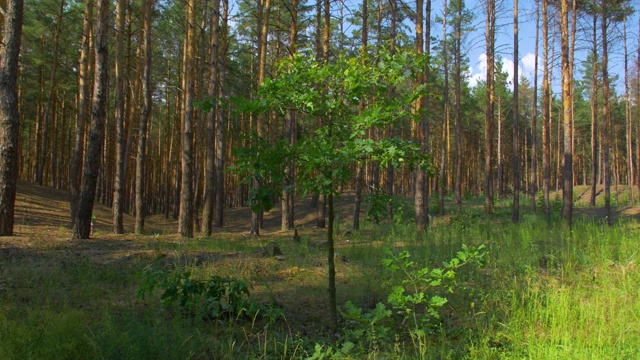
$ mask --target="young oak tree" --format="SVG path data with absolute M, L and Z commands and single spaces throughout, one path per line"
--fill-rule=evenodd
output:
M 283 177 L 288 174 L 283 167 L 292 160 L 297 166 L 295 188 L 303 196 L 311 192 L 326 196 L 328 209 L 327 245 L 329 299 L 331 328 L 336 329 L 337 317 L 334 253 L 334 197 L 339 195 L 339 184 L 353 180 L 359 162 L 368 159 L 382 168 L 392 165 L 396 167 L 407 166 L 412 170 L 415 166 L 432 173 L 431 162 L 416 143 L 395 138 L 385 138 L 375 141 L 365 135 L 370 128 L 384 129 L 404 119 L 419 121 L 421 115 L 412 110 L 412 104 L 424 93 L 424 86 L 406 86 L 415 83 L 414 78 L 426 64 L 426 57 L 408 53 L 391 54 L 382 52 L 376 54 L 377 58 L 364 61 L 356 56 L 349 59 L 340 57 L 332 64 L 298 55 L 281 63 L 278 78 L 266 79 L 258 94 L 258 99 L 249 103 L 248 109 L 259 112 L 274 111 L 284 116 L 288 110 L 295 109 L 298 115 L 300 124 L 305 130 L 300 140 L 293 145 L 285 141 L 270 143 L 268 139 L 257 138 L 250 142 L 251 146 L 240 149 L 237 153 L 240 161 L 232 170 L 239 172 L 247 184 L 252 180 L 258 180 L 260 187 L 252 189 L 249 200 L 253 211 L 269 210 L 274 204 L 274 196 L 282 196 Z M 385 96 L 391 87 L 396 90 L 394 97 Z M 369 99 L 364 110 L 359 106 L 363 98 Z M 318 117 L 323 119 L 321 127 L 313 127 Z

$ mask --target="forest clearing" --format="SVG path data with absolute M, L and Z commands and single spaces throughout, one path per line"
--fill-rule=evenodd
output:
M 267 214 L 262 237 L 249 237 L 249 208 L 229 209 L 227 226 L 211 236 L 184 240 L 176 234 L 177 222 L 160 216 L 148 217 L 146 235 L 113 235 L 108 224 L 110 209 L 97 205 L 94 233 L 89 240 L 70 240 L 67 193 L 29 183 L 18 184 L 16 236 L 0 238 L 0 358 L 5 359 L 145 359 L 229 359 L 364 358 L 491 359 L 502 358 L 562 359 L 632 359 L 640 356 L 640 291 L 638 206 L 627 206 L 622 188 L 614 227 L 607 226 L 600 213 L 578 201 L 572 238 L 559 220 L 548 222 L 543 215 L 531 215 L 523 208 L 523 221 L 512 225 L 507 203 L 498 201 L 493 218 L 482 213 L 482 199 L 471 199 L 464 213 L 434 218 L 426 238 L 416 242 L 415 224 L 385 221 L 378 225 L 365 221 L 359 231 L 348 232 L 353 198 L 347 193 L 337 201 L 337 294 L 341 317 L 338 331 L 328 333 L 325 230 L 314 227 L 315 212 L 306 200 L 298 205 L 298 242 L 290 231 L 280 231 L 278 210 Z M 143 274 L 150 269 L 172 273 L 190 272 L 193 280 L 215 276 L 246 281 L 251 293 L 248 298 L 264 307 L 253 317 L 207 317 L 205 307 L 187 311 L 178 304 L 161 303 L 162 288 L 147 294 L 144 299 L 135 295 L 145 282 Z M 427 296 L 439 295 L 449 300 L 417 326 L 391 307 L 389 292 L 408 278 L 383 266 L 382 259 L 406 250 L 419 267 L 437 268 L 457 255 L 464 243 L 472 248 L 483 244 L 486 252 L 481 265 L 468 264 L 456 270 L 456 277 L 424 291 Z M 349 300 L 362 311 L 360 318 L 346 305 Z M 272 241 L 282 252 L 281 258 L 269 251 Z M 125 216 L 126 228 L 133 228 L 134 218 Z M 378 302 L 395 313 L 384 316 Z M 417 314 L 425 310 L 418 304 Z
M 399 0 L 0 0 L 0 359 L 498 359 L 640 359 L 640 227 L 640 21 L 634 1 Z

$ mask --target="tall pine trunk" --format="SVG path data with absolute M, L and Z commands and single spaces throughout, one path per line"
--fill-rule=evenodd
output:
M 518 0 L 514 0 L 514 48 L 513 52 L 514 58 L 513 95 L 513 178 L 513 199 L 512 222 L 517 223 L 519 219 L 520 172 L 519 165 L 519 96 L 519 66 L 519 51 L 518 4 Z
M 493 156 L 493 135 L 495 99 L 495 83 L 494 79 L 495 65 L 495 33 L 496 15 L 495 0 L 487 0 L 486 5 L 486 32 L 485 36 L 486 44 L 486 54 L 487 68 L 486 72 L 485 119 L 485 181 L 484 185 L 485 201 L 485 212 L 489 214 L 493 213 L 493 178 L 492 174 Z
M 416 174 L 415 187 L 416 230 L 418 234 L 425 232 L 429 224 L 428 209 L 428 198 L 429 192 L 428 181 L 428 177 L 425 171 L 418 169 Z M 416 44 L 418 54 L 430 53 L 430 30 L 431 0 L 426 0 L 425 28 L 423 32 L 422 0 L 416 0 Z M 429 149 L 428 120 L 426 113 L 420 113 L 426 109 L 426 97 L 420 97 L 416 103 L 416 110 L 419 114 L 420 120 L 416 128 L 416 133 L 413 138 L 421 145 L 420 151 L 424 154 L 428 154 Z M 418 86 L 428 84 L 430 72 L 429 64 L 428 62 L 422 72 L 418 74 Z
M 629 198 L 630 204 L 635 203 L 633 186 L 634 184 L 633 137 L 633 129 L 631 115 L 631 110 L 630 89 L 629 85 L 628 62 L 627 35 L 627 19 L 625 18 L 623 26 L 624 67 L 625 103 L 626 138 L 627 162 L 627 183 L 629 191 Z
M 216 154 L 214 163 L 216 175 L 215 198 L 215 207 L 216 211 L 214 216 L 216 224 L 219 228 L 223 226 L 225 186 L 224 168 L 225 164 L 224 160 L 225 154 L 225 140 L 226 134 L 225 111 L 224 107 L 220 106 L 217 109 L 215 143 Z M 228 43 L 228 26 L 229 0 L 223 0 L 223 7 L 221 33 L 219 40 L 220 47 L 218 50 L 218 98 L 223 99 L 225 92 L 224 85 Z
M 550 110 L 551 92 L 549 80 L 549 32 L 548 9 L 548 0 L 543 0 L 543 6 L 542 10 L 543 20 L 543 56 L 544 60 L 543 79 L 543 91 L 542 112 L 543 129 L 542 133 L 543 151 L 543 180 L 544 212 L 547 217 L 550 216 L 550 200 L 549 196 L 550 186 L 550 168 L 551 164 L 550 135 Z
M 294 184 L 294 164 L 291 162 L 286 165 L 285 169 L 284 192 L 283 190 L 281 230 L 290 230 L 295 227 L 294 220 L 294 200 L 292 188 Z M 291 16 L 291 23 L 289 35 L 290 39 L 289 48 L 290 56 L 292 59 L 297 51 L 298 23 L 298 12 L 299 0 L 292 0 L 290 12 Z M 295 142 L 295 133 L 296 121 L 294 109 L 288 109 L 285 116 L 285 138 L 292 146 Z
M 65 6 L 65 0 L 61 0 L 56 22 L 56 26 L 54 32 L 53 57 L 51 65 L 48 96 L 43 116 L 42 125 L 42 135 L 40 147 L 40 155 L 36 169 L 35 182 L 39 185 L 43 185 L 44 177 L 44 171 L 46 163 L 46 159 L 49 154 L 48 146 L 49 140 L 50 117 L 52 104 L 54 101 L 56 80 L 59 58 L 59 41 Z
M 109 0 L 100 0 L 97 18 L 95 49 L 95 67 L 91 124 L 84 167 L 80 197 L 72 234 L 72 239 L 88 239 L 90 235 L 93 210 L 104 142 L 104 130 L 106 119 L 106 111 L 108 72 L 108 40 L 109 18 Z
M 444 0 L 443 3 L 443 33 L 442 48 L 444 81 L 443 98 L 443 113 L 441 134 L 440 155 L 439 189 L 439 205 L 440 215 L 445 215 L 445 208 L 444 199 L 447 186 L 447 139 L 449 120 L 449 114 L 450 110 L 449 103 L 449 74 L 447 34 L 447 17 L 448 1 Z
M 258 0 L 258 18 L 259 22 L 258 41 L 258 63 L 257 88 L 259 89 L 264 81 L 266 72 L 266 63 L 269 22 L 270 8 L 270 0 Z M 263 210 L 262 209 L 257 212 L 252 212 L 250 233 L 254 236 L 259 236 L 262 223 Z M 264 114 L 259 114 L 256 119 L 257 136 L 262 137 L 266 136 L 264 121 L 265 123 Z M 260 179 L 254 179 L 253 188 L 257 189 L 261 186 Z
M 462 210 L 462 166 L 461 121 L 462 114 L 461 83 L 461 69 L 462 55 L 461 51 L 462 33 L 462 22 L 464 1 L 457 1 L 457 13 L 455 25 L 455 68 L 454 72 L 455 92 L 454 108 L 455 113 L 454 117 L 455 139 L 455 174 L 454 191 L 457 208 L 459 212 Z
M 151 59 L 152 55 L 151 42 L 151 18 L 153 10 L 153 0 L 145 0 L 143 6 L 143 24 L 144 34 L 142 39 L 144 48 L 143 58 L 142 85 L 142 91 L 144 99 L 144 105 L 139 122 L 138 133 L 138 142 L 136 164 L 136 186 L 136 209 L 135 234 L 141 234 L 144 230 L 144 219 L 146 210 L 145 191 L 145 180 L 147 128 L 151 117 L 152 109 L 151 68 Z
M 123 63 L 123 53 L 126 11 L 126 0 L 118 0 L 116 6 L 116 32 L 115 55 L 115 84 L 116 90 L 115 107 L 116 147 L 114 189 L 112 210 L 113 220 L 113 231 L 117 234 L 124 234 L 124 225 L 123 221 L 125 186 L 126 182 L 125 175 L 125 152 L 126 142 L 124 125 L 125 105 Z
M 563 218 L 570 229 L 572 225 L 573 197 L 573 144 L 572 137 L 573 133 L 572 104 L 571 97 L 572 93 L 571 88 L 571 79 L 572 75 L 570 70 L 569 27 L 569 11 L 568 0 L 561 0 L 560 7 L 561 49 L 562 85 L 563 125 L 564 146 L 563 153 L 562 184 L 563 182 Z
M 219 60 L 220 28 L 219 24 L 220 20 L 220 0 L 213 0 L 211 20 L 210 53 L 209 70 L 210 74 L 209 83 L 209 97 L 214 103 L 207 116 L 206 125 L 206 153 L 205 180 L 204 199 L 202 221 L 202 234 L 207 237 L 211 236 L 214 216 L 215 185 L 216 175 L 215 168 L 216 148 L 215 144 L 216 126 L 216 117 L 218 114 L 219 101 L 218 97 L 219 77 Z
M 593 18 L 593 30 L 592 39 L 593 43 L 592 56 L 592 74 L 591 97 L 590 101 L 591 109 L 591 163 L 592 161 L 591 177 L 590 206 L 595 206 L 596 202 L 597 188 L 598 181 L 599 157 L 598 148 L 599 150 L 598 123 L 598 69 L 597 65 L 598 59 L 597 18 L 597 12 L 592 14 Z
M 533 100 L 531 124 L 531 170 L 530 191 L 532 212 L 536 214 L 536 198 L 538 191 L 538 151 L 537 128 L 538 106 L 538 69 L 539 39 L 540 7 L 539 2 L 536 2 L 536 33 L 535 38 L 534 63 Z
M 187 6 L 187 25 L 185 53 L 183 66 L 185 70 L 184 75 L 184 111 L 182 127 L 182 151 L 180 203 L 179 216 L 179 234 L 185 238 L 193 238 L 194 193 L 193 189 L 194 177 L 194 155 L 193 146 L 194 106 L 193 101 L 195 98 L 195 67 L 196 27 L 196 0 L 189 0 Z
M 3 15 L 3 20 L 0 25 L 3 25 L 3 36 L 0 43 L 0 236 L 6 236 L 13 235 L 14 217 L 14 210 L 18 172 L 18 150 L 20 117 L 18 106 L 17 80 L 19 55 L 21 47 L 21 39 L 24 4 L 23 0 L 7 0 Z
M 601 26 L 602 36 L 602 60 L 603 104 L 604 123 L 602 131 L 603 133 L 603 154 L 604 184 L 605 208 L 607 223 L 613 226 L 613 220 L 611 216 L 611 199 L 610 186 L 611 178 L 610 159 L 611 137 L 611 119 L 610 96 L 608 69 L 608 20 L 607 6 L 603 1 Z

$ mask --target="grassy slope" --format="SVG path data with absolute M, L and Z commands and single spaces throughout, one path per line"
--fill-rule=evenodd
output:
M 115 235 L 109 232 L 110 210 L 98 205 L 95 238 L 84 241 L 70 241 L 66 215 L 68 207 L 65 193 L 21 182 L 17 207 L 17 236 L 0 239 L 0 359 L 49 358 L 231 358 L 260 357 L 279 358 L 304 357 L 313 354 L 315 343 L 331 343 L 327 338 L 326 260 L 322 230 L 313 229 L 313 213 L 303 202 L 296 208 L 302 242 L 293 242 L 291 233 L 279 231 L 279 211 L 268 214 L 263 238 L 248 238 L 247 209 L 230 209 L 227 213 L 228 225 L 212 237 L 184 241 L 175 236 L 176 223 L 154 215 L 146 221 L 149 236 Z M 351 209 L 348 196 L 343 199 L 339 219 L 338 304 L 351 300 L 369 311 L 402 279 L 385 271 L 380 262 L 385 248 L 410 250 L 417 263 L 433 267 L 453 257 L 463 244 L 485 244 L 489 248 L 488 263 L 483 269 L 467 268 L 460 270 L 453 294 L 447 294 L 449 302 L 441 311 L 441 320 L 434 322 L 420 348 L 404 337 L 383 336 L 374 344 L 362 340 L 350 353 L 354 359 L 371 356 L 445 358 L 619 359 L 640 357 L 640 279 L 638 245 L 637 208 L 624 206 L 625 194 L 619 194 L 618 223 L 613 229 L 602 225 L 601 212 L 584 207 L 584 189 L 576 188 L 578 221 L 571 235 L 558 222 L 549 222 L 523 208 L 523 221 L 517 225 L 509 223 L 509 201 L 498 202 L 496 217 L 486 218 L 470 198 L 466 213 L 436 219 L 425 242 L 417 243 L 411 225 L 366 225 L 362 231 L 345 236 Z M 142 270 L 151 265 L 159 269 L 188 269 L 201 279 L 213 274 L 246 279 L 253 286 L 251 294 L 262 302 L 279 304 L 285 315 L 269 328 L 262 321 L 214 322 L 180 316 L 172 309 L 163 309 L 157 296 L 142 301 L 134 296 Z M 273 240 L 283 249 L 285 261 L 262 255 L 260 249 Z M 127 230 L 132 228 L 132 218 L 126 217 Z M 344 339 L 349 331 L 338 334 Z

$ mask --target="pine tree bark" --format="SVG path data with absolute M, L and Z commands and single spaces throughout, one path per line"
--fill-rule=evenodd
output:
M 415 190 L 416 230 L 418 234 L 424 233 L 429 225 L 428 206 L 428 196 L 429 192 L 428 183 L 428 176 L 425 171 L 418 169 L 416 173 Z M 430 30 L 431 0 L 426 0 L 426 13 L 423 20 L 423 0 L 416 0 L 416 44 L 418 56 L 425 53 L 430 53 Z M 426 97 L 420 97 L 416 102 L 416 110 L 421 118 L 415 129 L 414 139 L 421 144 L 421 153 L 428 154 L 429 149 L 428 126 L 428 120 L 426 113 L 422 113 L 423 109 L 426 109 Z M 418 85 L 428 84 L 430 72 L 429 64 L 427 64 L 422 72 L 418 74 Z M 425 21 L 425 26 L 423 30 L 423 21 Z
M 603 133 L 603 158 L 605 210 L 607 223 L 611 226 L 613 222 L 611 210 L 611 193 L 610 186 L 611 178 L 610 159 L 611 137 L 611 118 L 609 78 L 608 71 L 608 15 L 607 6 L 603 0 L 602 7 L 601 35 L 602 49 L 602 66 L 603 108 L 604 122 L 602 131 Z
M 151 117 L 152 108 L 151 69 L 152 48 L 151 47 L 151 18 L 154 4 L 154 0 L 145 0 L 143 4 L 143 37 L 142 39 L 144 48 L 143 57 L 142 86 L 142 91 L 144 98 L 144 106 L 139 120 L 137 153 L 136 164 L 136 186 L 136 207 L 135 234 L 141 234 L 144 232 L 144 221 L 146 209 L 145 192 L 146 188 L 145 184 L 145 180 L 147 128 Z
M 563 124 L 563 136 L 564 140 L 563 159 L 562 177 L 563 189 L 563 217 L 567 226 L 571 229 L 572 223 L 573 201 L 573 142 L 572 137 L 573 133 L 572 104 L 571 97 L 572 93 L 571 88 L 571 81 L 572 75 L 570 70 L 569 27 L 569 11 L 568 0 L 560 0 L 561 53 L 562 81 Z
M 449 120 L 449 114 L 450 110 L 449 103 L 449 74 L 447 34 L 447 25 L 448 19 L 447 14 L 448 6 L 448 0 L 443 0 L 443 36 L 442 45 L 443 67 L 444 78 L 443 101 L 443 113 L 441 134 L 440 155 L 439 192 L 439 211 L 440 215 L 445 215 L 445 208 L 444 199 L 447 186 L 447 139 Z
M 16 185 L 18 174 L 18 150 L 20 118 L 18 104 L 17 78 L 20 53 L 24 6 L 23 0 L 7 0 L 2 15 L 3 20 L 0 24 L 3 29 L 3 36 L 0 45 L 0 236 L 6 236 L 13 235 L 15 198 L 16 194 Z
M 536 214 L 536 198 L 538 191 L 538 151 L 537 128 L 538 106 L 538 71 L 539 43 L 540 3 L 536 1 L 536 36 L 535 34 L 534 67 L 533 94 L 533 100 L 531 124 L 531 170 L 530 191 L 532 212 Z
M 493 156 L 493 129 L 494 123 L 495 91 L 494 79 L 495 65 L 495 33 L 496 15 L 495 0 L 487 0 L 486 5 L 486 33 L 485 37 L 486 43 L 486 60 L 487 64 L 486 77 L 486 91 L 485 100 L 486 104 L 485 113 L 485 181 L 484 185 L 485 201 L 485 212 L 489 214 L 493 213 L 493 178 L 492 174 Z
M 59 55 L 59 41 L 62 23 L 63 23 L 63 14 L 65 6 L 65 0 L 61 0 L 60 5 L 59 12 L 57 16 L 56 26 L 54 31 L 53 56 L 50 73 L 49 86 L 49 90 L 42 121 L 42 137 L 40 147 L 40 156 L 38 161 L 38 165 L 36 169 L 35 182 L 39 185 L 43 185 L 44 177 L 44 171 L 46 164 L 46 160 L 49 153 L 48 149 L 49 137 L 49 126 L 52 103 L 54 102 L 55 89 Z
M 518 4 L 518 0 L 514 0 L 514 65 L 513 88 L 513 171 L 513 199 L 512 222 L 517 223 L 519 219 L 520 174 L 519 167 L 519 82 L 519 51 Z
M 628 60 L 627 37 L 627 19 L 625 18 L 623 25 L 623 34 L 624 62 L 625 106 L 626 133 L 627 167 L 627 183 L 629 191 L 629 195 L 630 205 L 635 203 L 633 184 L 634 184 L 633 135 L 633 129 L 631 115 L 631 105 L 629 81 Z
M 124 209 L 124 197 L 126 180 L 125 177 L 125 158 L 126 142 L 124 125 L 125 107 L 124 85 L 123 62 L 124 61 L 123 54 L 126 11 L 126 0 L 119 0 L 116 4 L 116 38 L 115 61 L 115 84 L 116 88 L 115 111 L 116 141 L 116 163 L 113 194 L 113 232 L 117 234 L 124 234 L 124 223 L 123 219 Z
M 462 101 L 461 96 L 461 69 L 462 55 L 461 51 L 462 33 L 462 22 L 464 1 L 459 0 L 457 3 L 457 13 L 455 25 L 455 59 L 454 82 L 455 82 L 454 105 L 455 110 L 454 117 L 455 139 L 455 172 L 454 193 L 458 211 L 462 211 L 462 155 L 461 132 Z
M 363 187 L 364 187 L 365 167 L 364 163 L 361 162 L 357 164 L 357 168 L 355 184 L 355 198 L 354 203 L 353 226 L 354 231 L 359 229 Z M 362 64 L 366 65 L 368 41 L 368 0 L 363 0 L 362 7 L 361 50 Z M 359 105 L 361 114 L 363 112 L 366 104 L 364 99 L 361 99 Z
M 591 176 L 590 207 L 596 205 L 597 186 L 598 182 L 599 157 L 598 148 L 599 150 L 598 123 L 598 68 L 597 64 L 598 60 L 597 18 L 597 12 L 592 14 L 593 18 L 593 28 L 592 39 L 593 43 L 592 56 L 592 74 L 591 97 L 591 163 L 592 161 Z
M 125 160 L 126 142 L 124 125 L 125 105 L 124 86 L 123 63 L 123 53 L 126 11 L 126 0 L 118 0 L 116 6 L 116 32 L 115 55 L 115 84 L 116 90 L 115 107 L 116 147 L 114 190 L 112 210 L 113 220 L 113 232 L 117 234 L 124 234 L 124 229 L 123 215 L 124 211 L 124 197 L 126 181 L 125 176 Z
M 534 214 L 536 213 L 536 197 L 538 193 L 538 112 L 538 50 L 540 42 L 540 3 L 539 0 L 536 4 L 536 43 L 534 53 L 535 58 L 533 68 L 533 107 L 531 117 L 531 179 L 529 183 L 530 185 L 531 201 L 531 209 Z
M 184 111 L 182 129 L 182 151 L 180 203 L 179 216 L 179 234 L 185 238 L 193 238 L 194 193 L 194 176 L 193 172 L 194 168 L 193 135 L 194 109 L 193 101 L 195 97 L 195 63 L 196 29 L 196 0 L 189 0 L 187 6 L 187 25 L 185 53 L 184 75 L 185 79 L 184 100 Z
M 397 0 L 389 0 L 390 10 L 390 38 L 389 55 L 394 56 L 396 52 L 397 22 Z M 389 163 L 386 170 L 386 194 L 391 200 L 394 193 L 394 189 L 395 173 L 393 164 Z M 388 128 L 388 137 L 391 138 L 395 137 L 395 127 L 392 123 Z M 387 203 L 387 213 L 389 218 L 393 218 L 393 214 L 392 201 Z M 394 86 L 389 86 L 389 97 L 394 99 L 396 90 Z
M 638 195 L 640 199 L 640 107 L 636 105 L 637 117 L 637 122 L 638 122 L 636 130 L 636 156 L 637 162 L 636 175 Z M 636 78 L 636 93 L 639 98 L 640 96 L 640 71 L 637 71 Z M 640 36 L 638 36 L 637 56 L 636 60 L 638 65 L 640 63 Z M 638 17 L 638 29 L 640 29 L 640 17 Z
M 76 217 L 72 233 L 72 239 L 88 239 L 90 235 L 94 202 L 104 142 L 104 130 L 106 119 L 106 111 L 108 72 L 108 52 L 109 0 L 100 0 L 97 18 L 95 48 L 95 72 L 91 124 L 83 173 L 81 190 Z
M 544 212 L 547 217 L 550 216 L 550 200 L 549 196 L 550 186 L 550 168 L 551 164 L 550 135 L 550 109 L 551 93 L 549 79 L 549 32 L 548 9 L 548 0 L 543 0 L 543 6 L 542 10 L 543 20 L 543 56 L 544 60 L 543 79 L 543 91 L 542 112 L 543 129 L 542 133 L 543 151 L 543 180 Z
M 285 175 L 282 205 L 282 215 L 281 230 L 287 230 L 294 229 L 294 200 L 292 188 L 294 184 L 294 163 L 288 163 L 285 168 Z M 289 35 L 290 39 L 289 46 L 290 57 L 293 58 L 297 50 L 298 24 L 298 14 L 299 0 L 292 0 L 289 11 L 291 15 L 291 23 Z M 285 138 L 292 146 L 295 142 L 295 133 L 296 121 L 294 109 L 288 109 L 285 115 Z
M 225 110 L 221 105 L 217 107 L 215 150 L 216 148 L 215 165 L 216 177 L 215 192 L 215 220 L 218 227 L 223 227 L 223 212 L 225 200 L 225 182 L 224 171 L 225 161 L 224 163 L 226 149 L 225 144 L 226 133 Z M 228 25 L 229 0 L 223 0 L 223 8 L 220 41 L 220 46 L 218 50 L 218 76 L 219 80 L 218 91 L 218 98 L 224 98 L 225 90 L 224 86 L 229 32 Z
M 266 60 L 270 9 L 270 0 L 258 0 L 258 18 L 259 22 L 258 45 L 258 77 L 257 79 L 258 89 L 264 81 L 266 73 Z M 262 222 L 262 217 L 263 213 L 261 209 L 259 212 L 252 212 L 251 219 L 251 225 L 250 234 L 253 236 L 259 236 Z M 265 136 L 264 115 L 261 114 L 257 116 L 256 121 L 257 135 L 261 137 Z M 260 179 L 254 179 L 254 189 L 260 188 Z
M 204 199 L 202 221 L 202 234 L 206 237 L 211 236 L 213 223 L 214 211 L 215 190 L 216 170 L 215 172 L 216 150 L 215 142 L 216 132 L 216 118 L 220 104 L 218 103 L 219 69 L 219 46 L 220 28 L 219 24 L 220 20 L 220 0 L 213 0 L 211 19 L 210 53 L 209 70 L 210 75 L 209 82 L 209 97 L 214 103 L 207 116 L 206 127 L 206 151 L 205 182 Z

